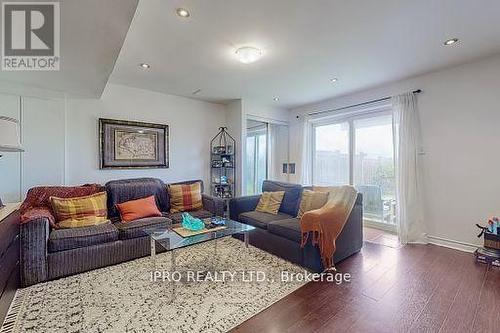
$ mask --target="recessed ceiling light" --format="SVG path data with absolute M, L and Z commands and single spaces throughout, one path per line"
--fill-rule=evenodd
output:
M 338 78 L 331 78 L 330 81 L 332 83 L 336 83 L 338 80 Z
M 141 63 L 140 66 L 141 68 L 148 69 L 151 67 L 149 64 L 145 63 Z
M 454 38 L 446 40 L 443 44 L 446 46 L 452 45 L 458 42 L 459 40 L 457 38 Z
M 190 16 L 190 15 L 189 11 L 183 8 L 177 8 L 176 11 L 177 15 L 181 17 L 186 18 Z
M 252 63 L 258 61 L 262 56 L 262 52 L 260 49 L 253 47 L 241 47 L 236 50 L 235 53 L 237 56 L 239 61 L 246 64 Z
M 274 97 L 273 100 L 275 101 L 279 101 L 279 97 Z

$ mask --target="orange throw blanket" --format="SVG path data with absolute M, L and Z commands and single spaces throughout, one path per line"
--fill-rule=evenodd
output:
M 314 187 L 313 191 L 329 191 L 328 202 L 319 209 L 306 212 L 300 220 L 300 225 L 302 234 L 301 245 L 303 248 L 306 244 L 311 233 L 312 236 L 312 244 L 319 246 L 322 260 L 325 269 L 333 268 L 333 258 L 336 248 L 336 240 L 343 228 L 354 206 L 358 192 L 351 186 L 342 186 L 340 187 Z

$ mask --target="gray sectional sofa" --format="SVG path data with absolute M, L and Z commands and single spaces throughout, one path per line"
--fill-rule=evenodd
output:
M 48 215 L 27 214 L 31 219 L 22 223 L 20 229 L 21 251 L 20 261 L 21 273 L 21 285 L 25 287 L 41 282 L 90 270 L 145 256 L 150 254 L 150 242 L 143 230 L 148 227 L 181 222 L 181 213 L 170 214 L 170 202 L 166 185 L 161 180 L 153 178 L 141 178 L 137 179 L 113 180 L 101 187 L 98 191 L 106 191 L 108 199 L 108 216 L 113 223 L 89 227 L 70 229 L 61 229 L 51 228 Z M 263 187 L 263 191 L 272 191 L 285 190 L 285 195 L 278 215 L 254 212 L 260 196 L 243 197 L 230 200 L 229 206 L 231 219 L 258 227 L 250 234 L 250 244 L 315 271 L 321 271 L 322 267 L 318 249 L 309 243 L 303 250 L 300 246 L 300 231 L 299 222 L 296 218 L 303 187 L 299 185 L 265 181 Z M 333 261 L 337 262 L 360 250 L 362 245 L 362 198 L 359 194 L 355 206 L 346 224 L 337 241 L 337 250 Z M 158 207 L 164 216 L 140 219 L 130 223 L 122 223 L 115 204 L 146 197 L 154 194 Z M 202 218 L 214 216 L 221 216 L 225 213 L 223 200 L 202 194 L 203 210 L 190 212 L 193 216 Z M 36 196 L 42 195 L 47 198 L 51 196 L 51 187 L 36 188 Z M 200 182 L 199 179 L 175 184 Z M 51 211 L 49 207 L 33 207 L 34 210 L 41 208 Z M 164 249 L 156 248 L 159 252 Z
M 298 212 L 301 196 L 304 188 L 300 185 L 265 180 L 262 187 L 262 192 L 285 191 L 283 200 L 277 215 L 255 211 L 261 195 L 234 198 L 229 201 L 230 218 L 253 226 L 257 228 L 250 232 L 250 244 L 290 261 L 317 272 L 323 271 L 323 266 L 318 248 L 309 242 L 305 247 L 301 248 L 300 220 L 296 218 Z M 362 249 L 363 240 L 362 221 L 363 212 L 362 201 L 362 195 L 358 194 L 355 205 L 341 233 L 336 241 L 336 250 L 333 261 L 337 263 Z M 235 238 L 242 238 L 236 234 Z
M 150 242 L 142 229 L 157 225 L 166 225 L 172 220 L 175 224 L 181 221 L 180 213 L 170 214 L 170 203 L 166 186 L 161 180 L 152 178 L 141 178 L 139 179 L 117 180 L 108 182 L 102 190 L 107 191 L 108 203 L 108 216 L 113 223 L 89 227 L 69 229 L 56 229 L 51 227 L 47 216 L 39 216 L 23 223 L 20 230 L 21 244 L 21 280 L 22 286 L 28 286 L 37 283 L 145 256 L 150 254 Z M 157 205 L 164 216 L 140 219 L 130 223 L 121 223 L 116 204 L 145 197 L 155 195 Z M 223 215 L 223 200 L 206 195 L 202 195 L 203 209 L 198 211 L 190 212 L 193 216 L 202 218 Z M 51 187 L 47 187 L 46 190 L 49 197 Z M 200 181 L 195 180 L 182 183 L 192 183 Z

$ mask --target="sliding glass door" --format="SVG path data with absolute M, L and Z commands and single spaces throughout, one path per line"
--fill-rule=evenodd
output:
M 267 177 L 267 124 L 262 124 L 247 129 L 246 146 L 245 177 L 245 184 L 244 195 L 251 195 L 261 193 L 262 183 Z
M 317 123 L 313 127 L 313 163 L 312 172 L 314 185 L 331 186 L 349 184 L 354 185 L 363 195 L 364 221 L 368 224 L 379 225 L 390 229 L 394 229 L 396 204 L 395 187 L 394 147 L 393 137 L 392 114 L 385 112 L 360 116 L 346 117 L 341 120 Z
M 355 149 L 353 173 L 354 179 L 354 184 L 359 192 L 363 193 L 364 207 L 364 218 L 367 222 L 391 224 L 395 224 L 395 179 L 394 152 L 392 120 L 392 114 L 378 116 L 361 119 L 357 119 L 352 121 L 355 140 L 354 150 Z
M 343 122 L 341 123 L 327 124 L 315 127 L 314 151 L 313 164 L 313 183 L 316 185 L 341 185 L 350 183 L 349 172 L 349 122 Z

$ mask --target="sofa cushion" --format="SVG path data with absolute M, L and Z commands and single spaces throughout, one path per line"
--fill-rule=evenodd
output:
M 189 214 L 196 218 L 204 219 L 205 218 L 213 217 L 215 215 L 209 211 L 205 210 L 198 210 L 196 211 L 190 211 Z M 172 223 L 181 223 L 182 221 L 182 213 L 180 212 L 178 213 L 166 214 L 165 216 L 169 218 L 174 222 Z
M 301 199 L 299 207 L 299 211 L 297 217 L 300 219 L 305 213 L 309 211 L 318 209 L 322 207 L 327 203 L 329 192 L 317 191 L 304 190 Z
M 279 220 L 288 219 L 292 218 L 292 216 L 283 213 L 279 213 L 275 215 L 273 214 L 255 211 L 251 211 L 249 212 L 245 212 L 239 215 L 239 221 L 250 225 L 264 229 L 267 229 L 267 226 L 270 222 Z
M 263 192 L 255 210 L 260 212 L 269 213 L 275 215 L 277 214 L 281 205 L 284 195 L 285 191 L 278 191 L 274 192 Z
M 300 220 L 297 218 L 289 218 L 291 219 L 286 219 L 272 222 L 268 224 L 268 231 L 273 234 L 280 236 L 295 242 L 300 243 L 301 241 L 301 237 Z
M 161 212 L 167 212 L 169 209 L 169 205 L 166 186 L 160 179 L 152 178 L 139 178 L 135 179 L 126 179 L 110 181 L 105 185 L 108 197 L 108 218 L 114 220 L 119 219 L 119 212 L 116 206 L 118 204 L 133 200 L 139 199 L 154 195 L 158 207 Z
M 299 205 L 300 200 L 302 193 L 302 186 L 298 184 L 294 184 L 279 182 L 275 181 L 265 180 L 262 186 L 262 192 L 268 192 L 285 191 L 285 192 L 279 211 L 280 212 L 293 216 L 297 216 Z
M 89 246 L 118 240 L 118 230 L 113 224 L 109 223 L 107 224 L 79 228 L 63 229 L 53 229 L 49 235 L 48 248 L 48 252 L 55 252 L 67 250 Z
M 163 217 L 148 217 L 128 222 L 120 222 L 114 224 L 118 230 L 119 239 L 130 239 L 147 236 L 147 234 L 143 230 L 149 227 L 162 226 L 168 226 L 170 222 L 169 218 Z
M 56 228 L 78 228 L 110 223 L 107 217 L 107 199 L 106 192 L 100 192 L 92 195 L 70 198 L 50 197 L 52 207 L 57 221 Z
M 157 206 L 156 201 L 154 196 L 150 196 L 148 197 L 129 201 L 116 205 L 119 211 L 122 222 L 129 222 L 143 218 L 150 217 L 161 217 L 162 215 Z
M 201 186 L 201 182 L 190 184 L 171 184 L 167 185 L 169 198 L 170 202 L 170 212 L 175 213 L 189 211 L 194 211 L 199 210 L 203 208 Z

